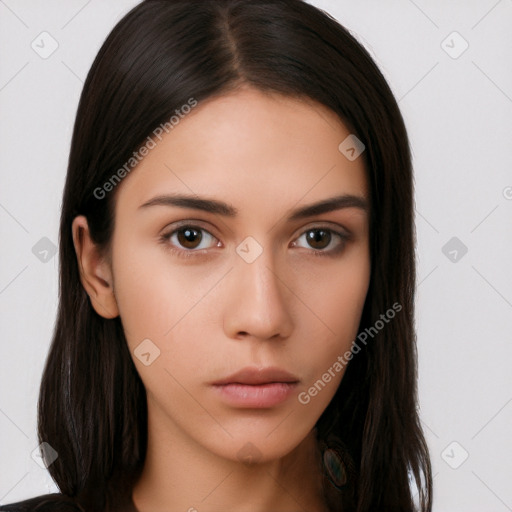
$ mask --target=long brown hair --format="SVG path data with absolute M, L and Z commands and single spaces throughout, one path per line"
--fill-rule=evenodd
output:
M 408 138 L 400 110 L 385 79 L 365 48 L 330 15 L 300 0 L 145 0 L 123 17 L 104 42 L 88 74 L 77 110 L 63 198 L 60 228 L 60 287 L 58 316 L 42 379 L 38 408 L 38 433 L 40 441 L 49 443 L 60 455 L 48 469 L 63 495 L 55 497 L 89 511 L 107 510 L 116 485 L 122 485 L 128 493 L 143 466 L 147 439 L 147 410 L 145 389 L 130 356 L 120 318 L 106 319 L 96 314 L 81 283 L 71 232 L 72 219 L 81 214 L 86 215 L 93 240 L 108 253 L 113 230 L 115 190 L 100 199 L 94 193 L 139 149 L 151 133 L 192 97 L 199 101 L 226 93 L 245 83 L 260 90 L 313 100 L 330 108 L 365 145 L 364 157 L 371 198 L 370 240 L 371 279 L 359 330 L 369 329 L 395 302 L 402 306 L 401 312 L 366 343 L 350 362 L 338 390 L 317 424 L 319 436 L 332 431 L 346 446 L 356 472 L 350 488 L 339 500 L 337 510 L 364 512 L 414 510 L 414 485 L 418 488 L 419 511 L 431 511 L 432 483 L 429 455 L 417 413 L 416 340 L 414 327 L 415 251 L 412 165 Z

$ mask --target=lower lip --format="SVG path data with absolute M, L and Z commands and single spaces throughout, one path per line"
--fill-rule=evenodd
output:
M 271 383 L 256 385 L 249 385 L 237 383 L 221 385 L 214 385 L 213 388 L 228 402 L 232 405 L 239 407 L 254 408 L 268 408 L 280 404 L 290 397 L 297 385 L 296 381 L 288 383 L 281 382 L 279 383 Z

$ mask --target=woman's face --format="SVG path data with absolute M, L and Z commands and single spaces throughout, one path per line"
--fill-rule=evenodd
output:
M 336 364 L 356 337 L 370 279 L 369 212 L 357 206 L 307 211 L 307 207 L 347 194 L 368 200 L 363 158 L 348 159 L 338 146 L 351 134 L 331 111 L 320 105 L 276 95 L 268 96 L 251 88 L 200 103 L 151 149 L 138 166 L 117 186 L 111 264 L 115 298 L 134 363 L 147 390 L 150 428 L 232 460 L 247 458 L 270 460 L 287 454 L 307 436 L 335 393 L 345 369 Z M 243 369 L 265 369 L 273 367 L 290 373 L 289 379 L 275 373 L 259 374 L 260 380 L 229 376 Z M 232 384 L 223 386 L 212 384 L 225 378 Z

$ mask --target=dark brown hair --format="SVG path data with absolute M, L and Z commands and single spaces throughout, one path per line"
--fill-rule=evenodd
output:
M 244 83 L 259 89 L 319 102 L 332 110 L 365 145 L 364 157 L 371 199 L 370 237 L 371 279 L 359 329 L 369 328 L 396 302 L 402 306 L 400 313 L 371 339 L 351 361 L 336 394 L 317 424 L 320 437 L 332 431 L 345 445 L 354 467 L 354 480 L 336 504 L 336 510 L 364 512 L 414 511 L 414 484 L 418 489 L 419 510 L 431 511 L 432 481 L 429 455 L 417 413 L 416 338 L 414 327 L 415 241 L 411 155 L 403 119 L 388 84 L 365 48 L 330 15 L 300 0 L 145 0 L 123 17 L 105 40 L 87 76 L 76 116 L 63 199 L 60 228 L 60 287 L 58 316 L 42 380 L 38 408 L 38 440 L 49 443 L 60 455 L 48 468 L 62 494 L 45 498 L 47 502 L 76 503 L 70 510 L 111 510 L 119 485 L 129 492 L 143 466 L 147 439 L 147 411 L 145 389 L 130 356 L 120 317 L 108 320 L 96 314 L 81 283 L 71 232 L 72 219 L 81 214 L 86 215 L 93 240 L 108 253 L 113 230 L 115 190 L 100 201 L 94 194 L 144 143 L 147 137 L 192 97 L 198 101 L 228 93 Z

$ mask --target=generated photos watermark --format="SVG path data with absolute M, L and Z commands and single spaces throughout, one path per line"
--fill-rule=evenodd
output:
M 94 189 L 93 194 L 96 199 L 101 200 L 119 184 L 124 177 L 129 174 L 138 163 L 148 154 L 150 150 L 155 148 L 158 142 L 154 139 L 162 140 L 162 136 L 164 132 L 168 134 L 185 116 L 191 112 L 192 108 L 198 105 L 198 101 L 193 98 L 189 98 L 188 102 L 175 111 L 176 116 L 173 114 L 166 123 L 161 123 L 158 127 L 154 129 L 151 135 L 147 136 L 146 141 L 138 151 L 133 152 L 133 156 L 128 159 L 102 186 Z
M 355 354 L 359 353 L 362 349 L 357 342 L 358 341 L 366 345 L 369 335 L 372 339 L 382 329 L 395 317 L 396 313 L 402 310 L 402 305 L 396 302 L 386 312 L 380 315 L 380 319 L 375 322 L 374 326 L 364 329 L 364 331 L 358 334 L 352 345 L 351 350 L 346 351 L 343 355 L 339 355 L 337 359 L 308 390 L 298 394 L 298 401 L 304 405 L 308 404 L 320 391 L 324 389 L 329 382 L 346 367 Z

